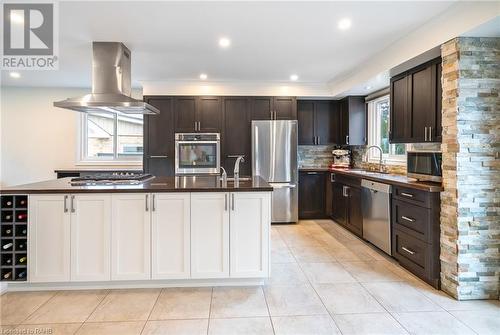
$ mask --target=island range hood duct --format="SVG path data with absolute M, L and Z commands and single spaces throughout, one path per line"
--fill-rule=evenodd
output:
M 66 99 L 62 101 L 54 102 L 54 106 L 81 112 L 104 112 L 134 114 L 159 114 L 160 112 L 157 108 L 142 101 L 131 98 L 131 55 L 130 51 L 123 43 L 117 42 L 93 42 L 92 77 L 92 93 L 79 97 Z

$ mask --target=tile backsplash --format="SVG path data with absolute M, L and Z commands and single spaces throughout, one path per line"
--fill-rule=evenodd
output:
M 333 160 L 332 151 L 335 147 L 334 145 L 298 145 L 298 159 L 299 167 L 328 167 Z

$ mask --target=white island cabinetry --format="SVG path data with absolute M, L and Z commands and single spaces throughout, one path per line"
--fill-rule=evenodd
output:
M 167 284 L 171 280 L 197 283 L 201 280 L 229 280 L 266 278 L 269 274 L 271 192 L 172 192 L 150 193 L 89 193 L 76 194 L 58 194 L 30 195 L 29 222 L 29 244 L 28 281 L 34 283 L 81 282 L 124 282 L 163 281 Z

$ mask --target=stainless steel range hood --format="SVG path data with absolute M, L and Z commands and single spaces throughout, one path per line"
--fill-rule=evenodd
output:
M 159 114 L 160 112 L 157 108 L 142 101 L 131 98 L 131 55 L 130 51 L 123 43 L 117 42 L 93 42 L 92 77 L 92 93 L 84 96 L 66 99 L 62 101 L 54 102 L 54 106 L 62 108 L 74 110 L 80 112 L 105 112 L 135 114 Z

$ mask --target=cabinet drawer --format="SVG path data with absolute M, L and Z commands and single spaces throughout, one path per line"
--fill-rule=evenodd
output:
M 427 264 L 429 250 L 429 246 L 428 244 L 413 237 L 395 228 L 394 233 L 395 238 L 394 251 L 394 257 L 401 262 L 403 266 L 408 267 L 415 273 L 418 275 L 424 275 Z
M 415 237 L 427 243 L 431 243 L 431 225 L 433 224 L 430 209 L 414 205 L 404 201 L 394 199 L 392 206 L 392 218 L 394 227 L 398 228 Z
M 431 208 L 431 196 L 429 192 L 408 188 L 398 186 L 394 186 L 393 195 L 394 198 L 407 201 L 413 204 L 423 206 L 427 208 Z

